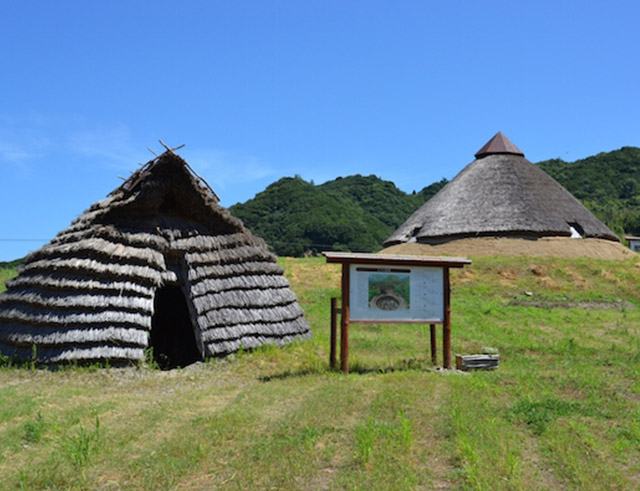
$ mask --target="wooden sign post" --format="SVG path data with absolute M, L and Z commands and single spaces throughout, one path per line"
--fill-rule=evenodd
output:
M 450 268 L 461 268 L 472 263 L 468 258 L 413 256 L 355 253 L 324 252 L 327 263 L 339 263 L 342 267 L 341 288 L 340 359 L 341 371 L 349 373 L 349 327 L 351 322 L 366 323 L 416 323 L 429 324 L 432 363 L 437 364 L 436 343 L 436 324 L 443 324 L 443 367 L 451 369 L 451 341 Z M 333 369 L 336 364 L 337 313 L 336 299 L 331 298 L 330 364 Z
M 349 373 L 348 360 L 349 344 L 348 340 L 350 317 L 350 270 L 348 264 L 342 264 L 341 287 L 342 291 L 341 300 L 341 317 L 340 347 L 341 370 L 345 373 Z

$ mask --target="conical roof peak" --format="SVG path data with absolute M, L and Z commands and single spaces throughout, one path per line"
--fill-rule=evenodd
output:
M 524 153 L 516 146 L 500 131 L 499 131 L 475 154 L 476 159 L 482 158 L 494 154 L 509 154 L 523 156 L 524 158 Z
M 489 236 L 498 237 L 571 237 L 571 227 L 577 230 L 576 223 L 581 230 L 580 235 L 587 238 L 600 238 L 618 242 L 616 235 L 565 189 L 538 166 L 530 163 L 519 150 L 499 132 L 476 155 L 477 159 L 470 163 L 451 181 L 406 220 L 385 242 L 385 246 L 410 242 L 435 243 L 467 237 Z

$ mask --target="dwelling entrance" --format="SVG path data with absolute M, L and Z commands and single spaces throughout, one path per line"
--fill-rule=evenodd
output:
M 154 311 L 150 339 L 150 345 L 153 350 L 154 359 L 161 369 L 169 369 L 186 366 L 202 359 L 200 351 L 197 346 L 194 329 L 185 297 L 180 287 L 172 285 L 162 287 L 157 290 L 154 301 Z

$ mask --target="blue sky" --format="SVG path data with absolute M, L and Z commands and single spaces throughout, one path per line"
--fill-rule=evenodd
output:
M 247 199 L 279 177 L 297 174 L 317 182 L 355 173 L 376 174 L 409 191 L 454 174 L 472 159 L 473 153 L 498 130 L 504 131 L 533 161 L 556 157 L 572 160 L 627 145 L 640 146 L 640 6 L 639 2 L 387 1 L 181 1 L 37 2 L 4 0 L 0 17 L 0 51 L 3 72 L 0 80 L 0 260 L 14 259 L 43 244 L 88 206 L 105 195 L 151 156 L 146 147 L 159 151 L 159 137 L 173 145 L 187 144 L 181 153 L 229 205 Z M 27 242 L 6 239 L 41 239 Z

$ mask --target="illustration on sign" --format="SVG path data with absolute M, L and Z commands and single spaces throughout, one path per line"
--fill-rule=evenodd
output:
M 431 267 L 391 268 L 383 268 L 351 264 L 350 296 L 351 300 L 351 319 L 355 321 L 404 322 L 424 321 L 441 322 L 443 317 L 443 273 L 442 268 Z
M 373 309 L 378 309 L 388 311 L 406 309 L 410 308 L 410 273 L 375 273 L 373 272 L 369 276 L 368 283 L 369 306 Z

